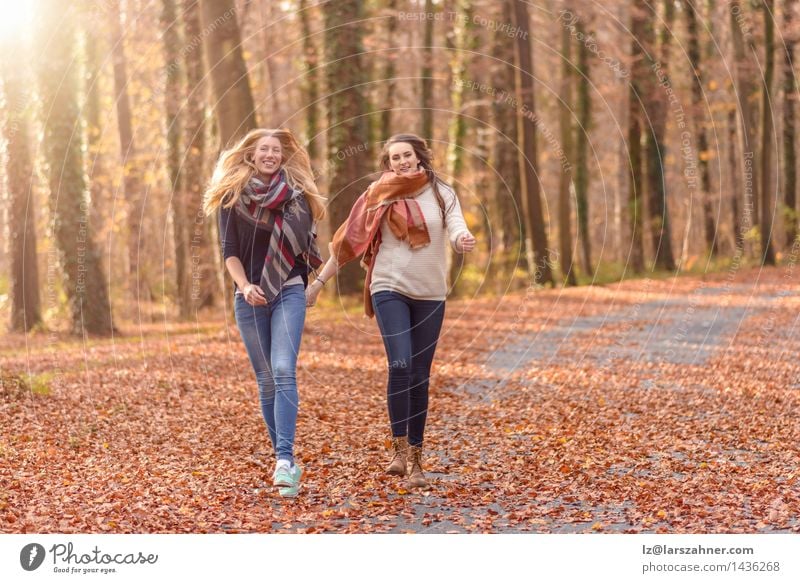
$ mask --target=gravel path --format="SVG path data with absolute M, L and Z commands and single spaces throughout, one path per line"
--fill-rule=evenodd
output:
M 622 359 L 629 362 L 632 369 L 652 362 L 702 367 L 718 351 L 727 348 L 743 321 L 768 309 L 782 298 L 800 292 L 756 293 L 751 285 L 707 286 L 700 283 L 692 293 L 616 306 L 611 302 L 606 312 L 600 315 L 561 318 L 542 332 L 502 344 L 502 348 L 489 353 L 484 365 L 488 377 L 506 379 L 489 383 L 477 378 L 458 387 L 465 399 L 479 402 L 500 398 L 508 379 L 531 366 L 547 367 L 570 360 L 606 367 Z M 411 531 L 425 533 L 470 532 L 467 526 L 486 517 L 487 513 L 500 514 L 514 510 L 514 504 L 504 507 L 496 503 L 466 510 L 450 507 L 447 499 L 431 494 L 410 506 L 414 516 L 401 517 L 392 532 Z M 606 532 L 621 532 L 631 527 L 626 518 L 626 503 L 615 507 L 573 502 L 560 498 L 547 502 L 550 507 L 563 506 L 572 507 L 606 519 Z M 590 529 L 593 518 L 580 524 L 557 520 L 537 521 L 534 531 L 560 533 L 584 532 Z M 637 389 L 666 388 L 681 390 L 680 386 L 671 387 L 652 379 L 644 379 Z M 442 485 L 455 480 L 455 476 L 428 474 Z M 730 294 L 748 297 L 746 305 L 726 301 Z M 592 347 L 584 352 L 576 352 L 572 347 L 578 339 Z M 614 341 L 594 344 L 592 340 L 609 336 L 608 329 L 613 330 Z M 494 528 L 498 532 L 530 532 L 528 528 Z M 424 526 L 420 523 L 423 517 L 437 517 L 434 523 Z M 445 453 L 437 453 L 445 466 L 449 461 Z M 659 453 L 652 456 L 648 463 L 658 462 Z M 615 516 L 617 521 L 608 522 L 608 516 Z M 487 490 L 496 486 L 486 482 Z M 647 470 L 636 470 L 644 476 Z M 733 457 L 741 452 L 729 452 Z M 623 467 L 620 471 L 634 471 Z

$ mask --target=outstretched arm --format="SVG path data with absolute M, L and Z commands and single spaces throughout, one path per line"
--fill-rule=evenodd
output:
M 460 204 L 459 200 L 454 191 L 451 191 L 454 198 L 453 203 L 449 208 L 446 217 L 446 222 L 449 238 L 452 246 L 455 251 L 459 253 L 465 253 L 470 252 L 475 248 L 476 240 L 467 227 Z

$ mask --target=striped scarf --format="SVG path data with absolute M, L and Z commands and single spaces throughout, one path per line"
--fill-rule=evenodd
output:
M 302 191 L 295 190 L 288 185 L 283 169 L 273 174 L 268 184 L 254 175 L 244 188 L 236 206 L 237 214 L 257 228 L 268 229 L 271 233 L 267 255 L 261 277 L 260 285 L 269 301 L 273 300 L 280 291 L 289 274 L 295 266 L 297 257 L 301 256 L 312 269 L 316 269 L 323 263 L 316 242 L 316 229 L 311 211 Z

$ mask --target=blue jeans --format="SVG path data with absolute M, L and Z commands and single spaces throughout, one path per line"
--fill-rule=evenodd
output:
M 371 296 L 377 322 L 383 339 L 388 361 L 389 376 L 387 390 L 388 409 L 393 437 L 407 436 L 410 445 L 422 445 L 428 406 L 428 393 L 431 367 L 445 312 L 445 302 L 437 300 L 417 300 L 396 292 L 380 291 Z
M 304 286 L 300 284 L 286 287 L 267 306 L 253 306 L 247 303 L 242 294 L 235 294 L 235 315 L 237 324 L 255 373 L 259 391 L 261 409 L 277 459 L 294 460 L 293 449 L 299 400 L 296 379 L 296 366 L 305 318 L 306 306 Z

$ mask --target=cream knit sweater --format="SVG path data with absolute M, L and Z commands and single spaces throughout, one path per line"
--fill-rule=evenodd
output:
M 380 227 L 382 240 L 376 258 L 369 291 L 373 294 L 379 291 L 394 291 L 415 299 L 432 300 L 445 300 L 447 293 L 447 272 L 445 229 L 442 223 L 440 208 L 431 186 L 415 198 L 423 213 L 431 241 L 427 246 L 412 250 L 406 241 L 399 240 L 392 232 L 384 220 Z M 445 207 L 448 211 L 445 218 L 447 235 L 454 250 L 458 237 L 469 232 L 464 219 L 458 199 L 454 191 L 443 184 L 439 184 L 439 191 L 445 202 Z

